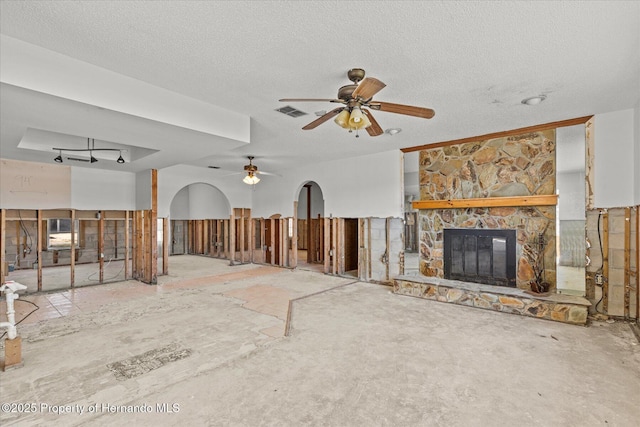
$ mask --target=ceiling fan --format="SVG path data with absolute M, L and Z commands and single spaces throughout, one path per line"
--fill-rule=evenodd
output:
M 433 109 L 372 100 L 373 96 L 387 85 L 376 78 L 365 77 L 365 71 L 359 67 L 347 71 L 347 76 L 354 83 L 340 87 L 338 91 L 337 99 L 314 99 L 288 98 L 280 99 L 281 102 L 327 102 L 345 104 L 325 114 L 302 128 L 304 130 L 310 130 L 334 117 L 337 124 L 351 132 L 355 130 L 365 129 L 370 136 L 378 136 L 384 133 L 382 129 L 374 118 L 370 110 L 382 111 L 429 119 L 436 115 Z M 360 136 L 356 132 L 356 137 Z
M 236 175 L 246 173 L 246 175 L 243 179 L 243 182 L 250 185 L 256 185 L 260 180 L 257 175 L 263 175 L 282 176 L 277 174 L 258 170 L 257 166 L 253 164 L 254 156 L 246 156 L 249 160 L 249 164 L 243 167 L 244 172 L 235 172 L 228 175 Z M 216 168 L 218 167 L 208 166 L 211 168 Z

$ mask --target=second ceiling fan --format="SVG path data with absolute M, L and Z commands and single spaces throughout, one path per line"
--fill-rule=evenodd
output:
M 325 102 L 340 103 L 345 105 L 326 113 L 302 128 L 304 130 L 310 130 L 334 117 L 337 124 L 350 131 L 365 129 L 370 136 L 378 136 L 384 133 L 382 129 L 373 116 L 370 110 L 382 111 L 428 119 L 432 118 L 435 114 L 433 109 L 379 101 L 373 101 L 373 96 L 386 86 L 382 81 L 371 77 L 365 77 L 365 71 L 359 68 L 355 68 L 348 71 L 347 76 L 354 84 L 343 86 L 338 90 L 337 99 L 321 99 L 287 98 L 280 99 L 281 102 Z

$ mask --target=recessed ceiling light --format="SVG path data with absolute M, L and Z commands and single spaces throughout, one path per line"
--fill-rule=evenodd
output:
M 386 130 L 385 129 L 385 134 L 386 133 L 392 136 L 401 132 L 403 130 L 400 128 L 390 128 Z
M 527 98 L 521 101 L 522 103 L 523 104 L 533 106 L 531 105 L 536 105 L 540 103 L 546 99 L 546 95 L 540 95 L 533 97 Z
M 327 113 L 326 110 L 319 110 L 321 111 L 316 111 L 314 114 L 317 116 L 322 116 L 326 114 Z

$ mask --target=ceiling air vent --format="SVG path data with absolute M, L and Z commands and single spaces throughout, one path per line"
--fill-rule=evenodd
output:
M 298 117 L 308 114 L 291 106 L 285 106 L 277 109 L 275 110 L 277 111 L 292 117 Z

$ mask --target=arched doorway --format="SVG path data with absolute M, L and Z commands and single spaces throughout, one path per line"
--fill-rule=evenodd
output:
M 324 229 L 323 225 L 324 211 L 324 199 L 322 191 L 320 187 L 316 182 L 308 181 L 301 188 L 298 194 L 297 215 L 297 228 L 298 266 L 302 268 L 314 266 L 321 269 L 324 262 Z
M 170 225 L 168 238 L 170 242 L 169 251 L 170 255 L 191 254 L 201 254 L 226 257 L 227 249 L 225 245 L 229 228 L 230 205 L 226 196 L 218 189 L 210 184 L 202 183 L 194 183 L 184 187 L 176 193 L 171 203 L 170 210 Z

